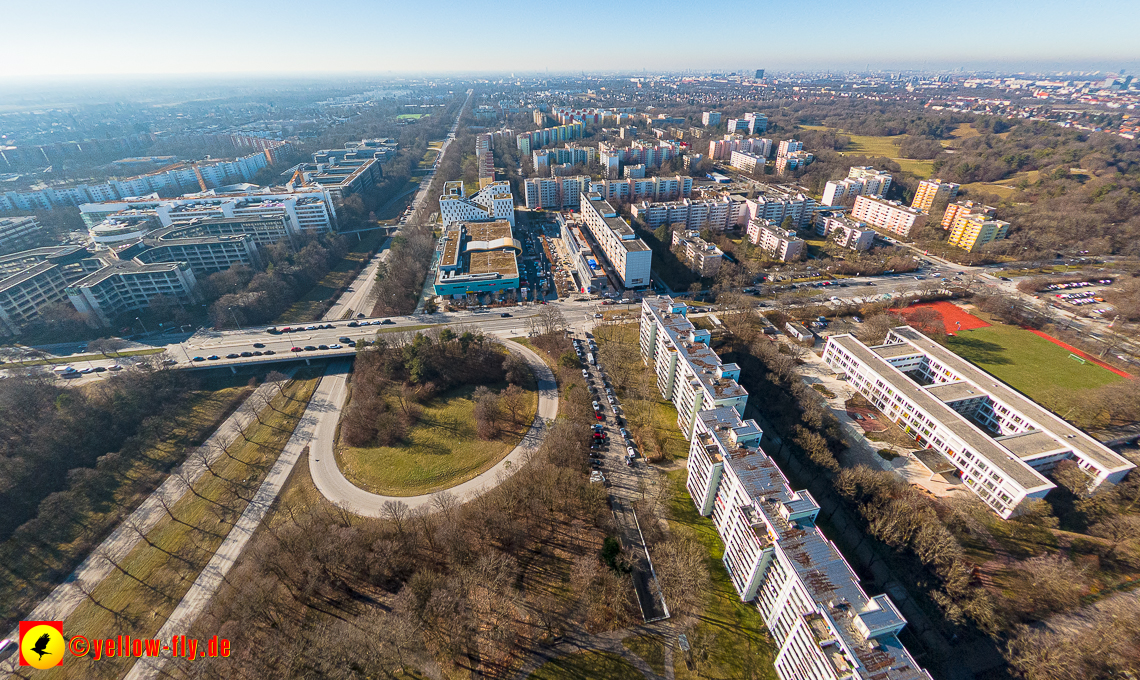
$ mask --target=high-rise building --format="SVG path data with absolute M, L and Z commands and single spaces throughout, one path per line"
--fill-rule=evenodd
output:
M 741 151 L 732 151 L 730 158 L 730 165 L 734 168 L 747 173 L 755 173 L 758 166 L 762 171 L 766 163 L 766 159 L 758 155 Z
M 720 112 L 710 111 L 702 112 L 702 124 L 707 127 L 714 127 L 719 125 L 722 115 Z
M 955 219 L 954 226 L 948 241 L 949 244 L 971 252 L 988 243 L 1003 239 L 1008 235 L 1009 223 L 978 214 L 973 214 Z
M 673 231 L 672 247 L 681 247 L 682 258 L 692 271 L 701 277 L 712 277 L 716 275 L 723 260 L 723 252 L 715 245 L 701 238 L 699 231 L 695 230 Z
M 789 171 L 799 170 L 804 168 L 814 160 L 814 155 L 809 152 L 801 150 L 797 150 L 782 155 L 778 155 L 775 165 L 775 171 L 777 175 L 782 175 Z
M 642 239 L 637 238 L 633 229 L 599 193 L 584 193 L 580 198 L 580 210 L 583 221 L 594 240 L 598 244 L 616 279 L 625 288 L 645 288 L 650 285 L 651 251 Z
M 944 230 L 954 230 L 956 220 L 963 219 L 976 215 L 984 217 L 994 217 L 996 214 L 996 209 L 990 206 L 983 205 L 970 200 L 965 200 L 949 204 L 944 212 L 941 224 Z
M 929 212 L 932 206 L 937 202 L 949 203 L 956 195 L 961 185 L 951 182 L 947 182 L 937 179 L 921 181 L 911 205 L 912 208 Z
M 768 119 L 764 114 L 752 112 L 744 114 L 742 118 L 729 119 L 727 125 L 727 131 L 730 133 L 762 134 L 767 131 Z
M 861 195 L 866 195 L 876 197 L 883 197 L 888 191 L 892 181 L 892 175 L 887 172 L 878 170 L 870 166 L 855 166 L 849 169 L 848 178 L 862 181 L 864 185 Z
M 910 236 L 911 231 L 924 225 L 928 216 L 923 212 L 914 208 L 909 208 L 896 201 L 890 201 L 860 195 L 856 200 L 851 214 L 852 218 L 866 222 L 873 226 L 893 233 L 904 239 Z
M 763 79 L 764 77 L 765 70 L 763 69 L 757 69 L 755 72 L 755 79 L 760 80 L 758 79 Z
M 747 234 L 751 243 L 759 247 L 774 259 L 783 262 L 795 261 L 803 255 L 806 249 L 806 242 L 799 238 L 794 231 L 783 229 L 775 223 L 767 220 L 753 219 L 748 224 Z
M 866 251 L 872 247 L 875 235 L 875 231 L 868 225 L 851 219 L 841 213 L 837 213 L 829 211 L 820 211 L 815 214 L 814 223 L 816 234 L 828 238 L 841 247 L 845 247 L 857 251 Z

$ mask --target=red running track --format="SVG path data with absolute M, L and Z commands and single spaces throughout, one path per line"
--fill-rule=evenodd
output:
M 1070 345 L 1050 336 L 1043 332 L 1037 330 L 1025 328 L 1029 331 L 1069 351 L 1078 356 L 1118 375 L 1127 378 L 1132 378 L 1132 375 L 1122 370 L 1118 369 L 1083 352 Z

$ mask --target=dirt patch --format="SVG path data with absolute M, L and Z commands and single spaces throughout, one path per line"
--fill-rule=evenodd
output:
M 917 442 L 891 421 L 872 404 L 861 395 L 856 395 L 845 402 L 845 408 L 849 416 L 862 428 L 867 439 L 873 442 L 886 443 L 910 450 L 917 450 L 921 448 Z

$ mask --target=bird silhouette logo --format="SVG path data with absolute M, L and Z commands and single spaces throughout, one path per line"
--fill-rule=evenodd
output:
M 19 644 L 20 654 L 19 665 L 33 667 L 39 669 L 46 669 L 62 664 L 66 644 L 63 637 L 61 621 L 22 621 L 19 628 L 20 636 Z
M 45 654 L 52 654 L 47 648 L 52 639 L 51 634 L 45 633 L 40 635 L 35 644 L 31 650 L 32 653 L 36 653 L 41 660 Z

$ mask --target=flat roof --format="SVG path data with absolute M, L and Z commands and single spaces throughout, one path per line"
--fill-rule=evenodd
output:
M 20 272 L 6 278 L 0 279 L 0 292 L 5 292 L 57 267 L 55 263 L 44 261 L 36 264 Z
M 503 220 L 488 222 L 466 222 L 462 223 L 467 232 L 469 239 L 475 241 L 489 241 L 512 237 L 512 230 L 509 221 Z
M 998 437 L 997 440 L 1021 459 L 1030 459 L 1049 453 L 1068 451 L 1070 447 L 1060 442 L 1051 434 L 1042 430 L 1032 430 L 1022 433 Z
M 468 273 L 473 274 L 498 273 L 504 278 L 514 278 L 518 276 L 516 257 L 513 251 L 487 251 L 470 253 L 469 258 Z
M 970 383 L 961 381 L 944 383 L 927 386 L 924 389 L 933 396 L 944 402 L 949 403 L 968 399 L 986 397 L 986 393 Z
M 1081 455 L 1109 470 L 1121 470 L 1135 467 L 1130 461 L 1098 442 L 1089 435 L 1078 429 L 981 369 L 950 351 L 909 326 L 903 326 L 891 330 L 894 334 L 912 344 L 958 373 L 962 378 L 973 382 L 997 400 L 1007 405 L 1036 422 L 1038 426 L 1049 431 Z
M 852 336 L 845 334 L 829 337 L 830 341 L 837 344 L 874 370 L 896 390 L 931 416 L 935 418 L 948 430 L 973 450 L 1001 470 L 1007 477 L 1029 490 L 1054 486 L 1047 479 L 1000 445 L 986 433 L 924 389 L 903 373 Z
M 454 267 L 458 263 L 459 247 L 461 238 L 461 231 L 456 228 L 449 228 L 445 234 L 445 241 L 443 253 L 440 262 L 440 267 Z

